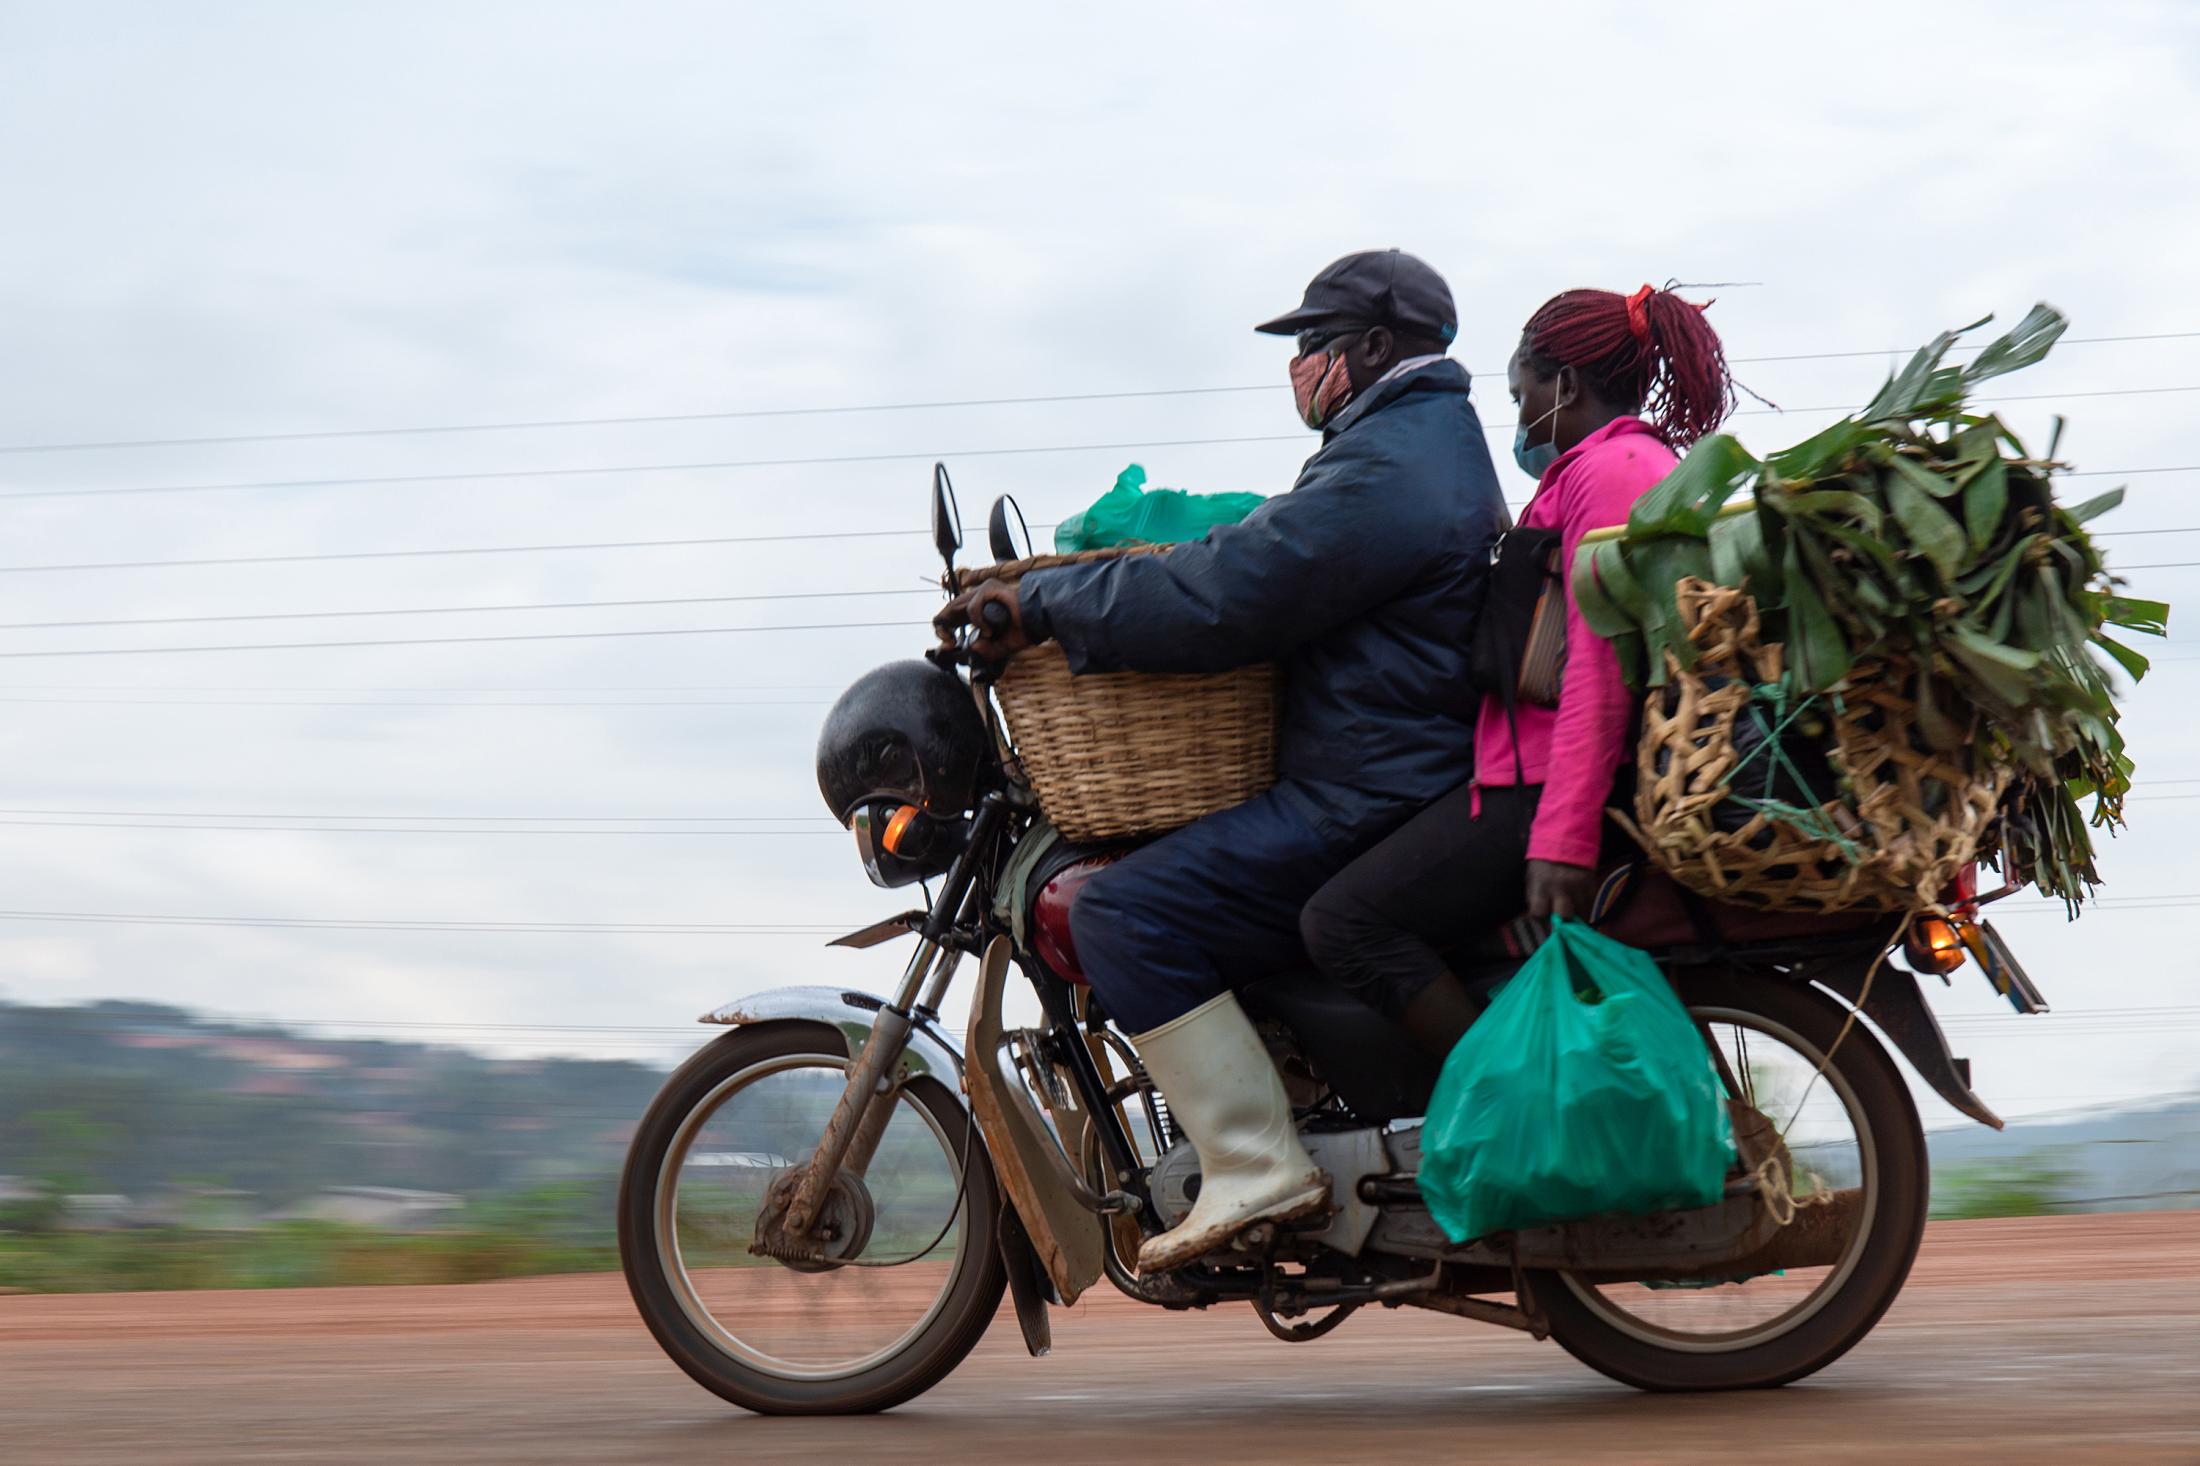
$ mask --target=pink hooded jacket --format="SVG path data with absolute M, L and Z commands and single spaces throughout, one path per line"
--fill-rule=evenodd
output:
M 1602 812 L 1610 796 L 1616 771 L 1633 752 L 1626 742 L 1636 701 L 1625 687 L 1613 648 L 1591 630 L 1572 599 L 1570 576 L 1577 549 L 1588 531 L 1623 523 L 1637 500 L 1675 467 L 1677 457 L 1640 418 L 1625 415 L 1604 426 L 1558 458 L 1544 474 L 1520 521 L 1524 527 L 1559 529 L 1566 580 L 1566 660 L 1557 707 L 1521 705 L 1517 708 L 1519 782 L 1545 785 L 1531 831 L 1527 858 L 1594 868 L 1601 844 Z M 1516 782 L 1515 740 L 1501 702 L 1485 697 L 1477 723 L 1475 780 L 1478 786 L 1509 786 Z

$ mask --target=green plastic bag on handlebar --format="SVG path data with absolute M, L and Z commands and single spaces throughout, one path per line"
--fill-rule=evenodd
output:
M 1214 526 L 1241 521 L 1264 501 L 1262 495 L 1244 492 L 1203 494 L 1168 488 L 1145 490 L 1146 471 L 1134 463 L 1123 470 L 1109 491 L 1084 511 L 1070 516 L 1056 527 L 1055 546 L 1058 554 L 1131 545 L 1176 543 L 1200 539 Z
M 1723 1090 L 1704 1037 L 1649 957 L 1584 925 L 1559 918 L 1552 932 L 1447 1057 L 1424 1124 L 1419 1187 L 1434 1218 L 1456 1243 L 1503 1231 L 1615 1213 L 1641 1215 L 1720 1202 L 1734 1150 Z

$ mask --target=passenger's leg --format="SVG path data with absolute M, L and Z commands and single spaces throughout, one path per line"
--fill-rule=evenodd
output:
M 1474 812 L 1474 791 L 1464 787 L 1438 801 L 1349 865 L 1306 903 L 1301 922 L 1306 947 L 1323 973 L 1402 1024 L 1429 1053 L 1446 1056 L 1482 1007 L 1452 972 L 1442 953 L 1471 941 L 1520 913 L 1525 905 L 1525 847 L 1539 788 L 1485 787 L 1479 817 Z

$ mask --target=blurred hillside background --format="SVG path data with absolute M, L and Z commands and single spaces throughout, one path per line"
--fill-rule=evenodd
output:
M 44 1007 L 0 1004 L 0 1289 L 43 1291 L 459 1281 L 616 1267 L 611 1206 L 626 1138 L 663 1077 L 664 1065 L 631 1058 L 493 1057 L 448 1044 L 326 1037 L 286 1028 L 214 1020 L 144 1002 Z M 2200 1198 L 2200 1093 L 2142 1106 L 2040 1114 L 1997 1134 L 1972 1126 L 1934 1131 L 1936 1216 L 1986 1216 L 2193 1206 Z M 708 1036 L 666 1040 L 665 1057 Z

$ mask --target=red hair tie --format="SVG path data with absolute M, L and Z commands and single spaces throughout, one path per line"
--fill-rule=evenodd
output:
M 1629 330 L 1638 341 L 1649 342 L 1650 330 L 1646 310 L 1647 299 L 1655 293 L 1655 288 L 1647 283 L 1625 300 Z

